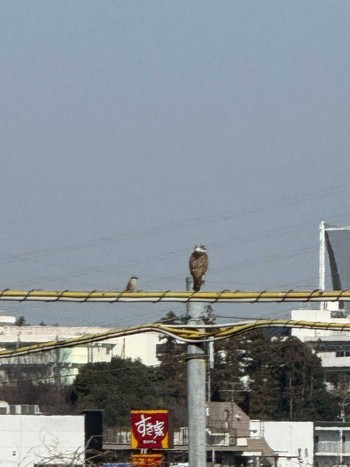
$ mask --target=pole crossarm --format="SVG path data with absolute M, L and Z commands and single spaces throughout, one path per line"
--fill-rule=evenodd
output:
M 38 344 L 28 345 L 14 349 L 9 349 L 0 351 L 0 359 L 13 357 L 24 356 L 31 354 L 63 348 L 68 348 L 95 342 L 125 337 L 131 335 L 147 332 L 154 332 L 167 335 L 177 340 L 190 344 L 226 339 L 246 332 L 261 328 L 304 328 L 329 330 L 346 332 L 350 332 L 350 323 L 315 322 L 288 320 L 267 320 L 262 320 L 243 322 L 225 325 L 201 325 L 200 328 L 196 326 L 176 325 L 167 325 L 159 323 L 141 325 L 119 329 L 112 329 L 101 333 L 93 334 L 88 334 L 73 338 L 51 341 Z
M 139 291 L 135 292 L 117 291 L 73 291 L 65 290 L 57 291 L 36 289 L 26 290 L 2 289 L 0 292 L 0 300 L 25 302 L 30 301 L 59 302 L 77 302 L 81 303 L 92 302 L 105 302 L 109 303 L 128 302 L 180 302 L 184 303 L 193 302 L 205 302 L 209 303 L 230 302 L 251 303 L 274 302 L 278 303 L 289 302 L 325 302 L 350 301 L 350 290 L 326 291 L 318 289 L 310 291 L 297 291 L 293 290 L 283 291 L 242 291 L 238 290 L 234 291 L 225 290 L 221 291 L 194 292 L 190 291 Z

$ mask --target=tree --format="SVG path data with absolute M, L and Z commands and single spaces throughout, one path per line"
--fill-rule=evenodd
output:
M 3 384 L 0 388 L 0 400 L 3 400 L 7 402 L 11 405 L 23 404 L 38 405 L 41 411 L 47 414 L 71 414 L 72 410 L 71 402 L 69 397 L 71 391 L 69 386 L 58 385 L 53 383 L 41 382 L 27 376 L 27 377 L 19 379 L 16 383 L 10 384 Z
M 15 323 L 16 326 L 25 326 L 26 324 L 26 320 L 24 316 L 23 315 L 19 317 L 18 317 Z
M 123 359 L 119 357 L 115 357 L 108 363 L 100 363 L 88 364 L 81 368 L 73 385 L 71 396 L 72 401 L 78 410 L 95 408 L 104 410 L 105 414 L 104 419 L 107 425 L 129 426 L 130 409 L 135 408 L 152 409 L 161 408 L 159 405 L 159 389 L 157 375 L 156 371 L 151 367 L 144 366 L 140 361 L 133 361 L 130 359 Z
M 331 385 L 330 392 L 336 397 L 339 402 L 339 415 L 340 420 L 344 422 L 349 420 L 350 396 L 350 375 L 347 373 L 343 373 L 336 372 L 332 373 L 327 373 L 327 380 Z
M 324 374 L 320 358 L 315 355 L 310 348 L 293 336 L 287 339 L 276 341 L 273 350 L 276 350 L 279 387 L 280 391 L 279 399 L 280 415 L 286 418 L 297 420 L 334 420 L 336 412 L 338 414 L 338 399 L 326 389 Z
M 211 399 L 218 402 L 235 400 L 236 403 L 243 403 L 245 389 L 249 383 L 244 377 L 244 351 L 242 348 L 242 338 L 237 338 L 233 339 L 227 339 L 214 343 L 214 367 L 211 371 Z
M 282 420 L 325 420 L 334 419 L 334 414 L 337 409 L 338 400 L 326 390 L 323 370 L 320 359 L 304 344 L 294 337 L 277 336 L 273 337 L 262 331 L 251 331 L 218 344 L 217 353 L 217 358 L 219 365 L 216 370 L 216 394 L 220 394 L 220 400 L 224 400 L 222 394 L 231 386 L 235 400 L 251 417 L 263 419 Z

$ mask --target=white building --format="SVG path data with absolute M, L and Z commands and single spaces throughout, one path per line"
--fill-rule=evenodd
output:
M 257 435 L 264 437 L 266 441 L 276 454 L 277 467 L 323 467 L 350 466 L 350 424 L 339 422 L 283 422 L 263 421 L 253 420 L 250 425 L 252 436 Z
M 5 382 L 16 373 L 21 365 L 29 365 L 34 369 L 40 369 L 47 368 L 47 378 L 64 383 L 72 382 L 80 367 L 88 363 L 110 362 L 113 356 L 118 356 L 124 358 L 138 359 L 146 365 L 159 365 L 156 355 L 156 347 L 158 343 L 159 333 L 149 332 L 151 333 L 142 333 L 124 337 L 109 339 L 97 342 L 83 344 L 72 347 L 18 357 L 0 358 L 0 381 Z M 13 326 L 15 319 L 1 315 L 0 320 L 0 350 L 10 349 L 47 342 L 52 342 L 94 334 L 100 334 L 111 330 L 111 328 L 97 327 L 73 327 L 51 326 Z
M 251 436 L 259 436 L 263 437 L 276 454 L 277 467 L 309 467 L 314 465 L 314 422 L 294 422 L 284 421 L 278 422 L 268 421 L 252 420 L 250 424 L 251 432 Z
M 292 328 L 291 334 L 312 347 L 321 359 L 322 365 L 327 372 L 350 372 L 350 335 L 349 331 L 339 331 L 320 329 Z M 326 302 L 324 309 L 306 309 L 292 310 L 291 315 L 291 320 L 302 321 L 309 321 L 314 322 L 348 324 L 350 323 L 350 312 L 340 308 L 337 303 Z
M 319 276 L 319 289 L 324 290 L 329 289 L 340 290 L 349 288 L 350 280 L 349 254 L 350 226 L 340 227 L 332 226 L 322 221 L 320 225 Z M 327 372 L 337 373 L 342 372 L 350 373 L 350 336 L 349 332 L 322 329 L 293 328 L 292 335 L 297 337 L 303 342 L 311 346 L 321 359 L 322 365 Z M 292 310 L 291 315 L 292 320 L 310 321 L 314 322 L 346 324 L 350 324 L 350 311 L 345 308 L 343 302 L 323 302 L 318 309 L 306 309 Z
M 0 414 L 0 466 L 12 467 L 11 466 L 39 467 L 52 464 L 63 466 L 83 466 L 85 457 L 84 450 L 85 437 L 84 428 L 84 416 L 74 416 L 20 415 Z
M 315 424 L 315 467 L 322 467 L 345 466 L 350 465 L 350 423 L 333 422 L 331 426 L 329 423 L 324 422 Z

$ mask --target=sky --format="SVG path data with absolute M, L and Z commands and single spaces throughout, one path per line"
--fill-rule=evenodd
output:
M 338 0 L 182 0 L 69 0 L 0 0 L 0 289 L 93 290 L 123 290 L 130 276 L 137 275 L 140 290 L 184 290 L 189 257 L 196 243 L 205 243 L 210 259 L 204 290 L 310 290 L 318 287 L 319 225 L 322 220 L 333 225 L 349 225 L 350 67 L 350 2 Z M 182 304 L 51 304 L 0 302 L 1 313 L 25 317 L 28 323 L 122 326 L 154 322 L 171 310 L 181 314 Z M 215 313 L 224 320 L 236 317 L 289 317 L 290 306 L 255 304 L 215 304 Z

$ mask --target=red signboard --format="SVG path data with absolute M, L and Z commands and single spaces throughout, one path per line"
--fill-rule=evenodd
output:
M 170 419 L 168 410 L 132 410 L 131 413 L 131 447 L 141 449 L 164 449 L 172 447 L 173 443 L 172 437 L 172 433 L 170 429 Z
M 131 458 L 131 466 L 134 467 L 144 467 L 142 466 L 151 467 L 161 467 L 163 466 L 164 456 L 160 454 L 140 454 L 136 455 L 132 455 Z

